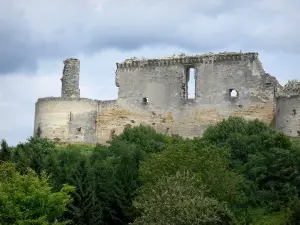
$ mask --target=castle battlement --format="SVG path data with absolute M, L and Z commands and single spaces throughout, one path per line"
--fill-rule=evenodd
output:
M 139 59 L 135 57 L 127 59 L 123 62 L 117 64 L 117 69 L 130 68 L 142 67 L 151 66 L 166 66 L 180 64 L 188 65 L 190 64 L 205 63 L 209 63 L 227 61 L 239 61 L 254 60 L 258 58 L 258 53 L 254 52 L 243 53 L 239 52 L 222 52 L 218 53 L 214 53 L 190 56 L 187 56 L 184 54 L 175 55 L 170 57 L 153 59 L 147 59 L 145 58 Z

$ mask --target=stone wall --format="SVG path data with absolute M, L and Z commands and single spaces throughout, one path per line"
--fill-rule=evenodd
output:
M 242 108 L 238 107 L 221 107 L 209 106 L 196 108 L 192 103 L 191 105 L 187 104 L 179 110 L 159 112 L 157 111 L 152 111 L 144 109 L 140 110 L 129 110 L 128 107 L 124 107 L 124 103 L 119 103 L 110 107 L 102 108 L 98 116 L 98 132 L 102 134 L 98 136 L 98 142 L 103 143 L 107 140 L 110 140 L 113 135 L 117 135 L 121 133 L 125 127 L 131 127 L 143 124 L 149 125 L 156 129 L 158 132 L 166 134 L 178 134 L 182 136 L 191 138 L 197 136 L 201 136 L 208 126 L 215 124 L 225 118 L 228 118 L 230 115 L 243 117 L 247 119 L 259 119 L 273 126 L 274 122 L 275 103 L 269 102 L 267 103 L 254 103 Z
M 260 63 L 256 55 L 247 55 L 243 58 L 240 56 L 230 57 L 226 60 L 218 62 L 211 62 L 199 64 L 196 65 L 196 101 L 198 105 L 208 104 L 213 105 L 225 104 L 226 105 L 239 105 L 246 106 L 254 102 L 267 102 L 274 101 L 274 86 L 268 86 L 265 82 L 267 76 L 260 66 Z M 229 93 L 233 90 L 237 92 L 237 97 L 231 97 Z
M 130 107 L 142 107 L 143 98 L 147 97 L 149 107 L 155 109 L 175 110 L 180 108 L 187 98 L 188 89 L 188 68 L 195 68 L 195 99 L 196 106 L 207 105 L 229 105 L 233 104 L 240 105 L 246 105 L 253 102 L 274 101 L 274 81 L 270 81 L 270 75 L 266 74 L 263 69 L 257 53 L 221 53 L 214 54 L 191 56 L 180 55 L 176 57 L 161 59 L 139 60 L 135 58 L 126 60 L 123 63 L 117 64 L 116 83 L 119 88 L 119 98 L 126 100 Z M 239 97 L 235 98 L 231 98 L 229 93 L 233 90 L 237 91 Z
M 181 88 L 183 80 L 184 74 L 184 65 L 170 65 L 158 66 L 152 65 L 154 66 L 136 67 L 134 66 L 127 68 L 118 69 L 116 73 L 117 75 L 119 91 L 118 94 L 119 99 L 126 100 L 130 107 L 134 108 L 138 107 L 143 107 L 145 99 L 150 107 L 161 109 L 178 108 L 181 103 Z
M 271 125 L 275 125 L 275 95 L 281 88 L 276 78 L 264 72 L 257 53 L 220 53 L 194 56 L 181 55 L 162 59 L 129 59 L 117 64 L 116 79 L 116 84 L 119 88 L 118 99 L 110 101 L 102 101 L 78 98 L 70 98 L 70 94 L 62 98 L 49 98 L 39 99 L 36 104 L 35 131 L 40 127 L 41 136 L 66 142 L 104 143 L 122 132 L 124 128 L 145 124 L 152 126 L 159 132 L 166 134 L 178 134 L 184 137 L 190 137 L 201 136 L 207 127 L 214 124 L 231 115 L 243 117 L 247 119 L 259 119 Z M 189 68 L 195 68 L 195 99 L 187 99 L 189 74 Z M 68 75 L 80 78 L 77 70 Z M 74 88 L 78 86 L 76 81 L 70 83 Z M 237 96 L 230 96 L 233 90 L 237 91 Z
M 97 100 L 83 99 L 66 99 L 57 97 L 59 98 L 43 98 L 38 100 L 36 104 L 35 111 L 35 122 L 34 131 L 36 135 L 39 129 L 40 129 L 42 137 L 46 137 L 55 140 L 63 142 L 81 142 L 94 143 L 97 141 L 96 132 L 96 117 L 98 113 L 98 105 L 99 105 Z
M 286 134 L 291 137 L 300 137 L 300 82 L 295 80 L 288 82 L 281 91 L 277 99 L 276 110 L 276 129 L 283 131 Z

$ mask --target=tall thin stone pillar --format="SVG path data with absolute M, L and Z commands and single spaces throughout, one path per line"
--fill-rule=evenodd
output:
M 80 60 L 73 58 L 69 58 L 64 61 L 64 64 L 63 75 L 61 79 L 62 83 L 61 96 L 63 98 L 80 98 L 79 80 L 80 68 Z

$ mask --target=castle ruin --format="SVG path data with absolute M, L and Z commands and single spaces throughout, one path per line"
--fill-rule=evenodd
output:
M 121 63 L 117 63 L 116 78 L 116 85 L 118 89 L 118 99 L 109 101 L 94 100 L 80 97 L 79 80 L 80 60 L 71 58 L 65 60 L 63 74 L 61 80 L 62 84 L 61 97 L 51 97 L 41 98 L 36 102 L 35 111 L 34 134 L 39 136 L 66 143 L 80 142 L 91 143 L 104 143 L 122 132 L 124 128 L 144 124 L 152 126 L 159 132 L 166 134 L 178 134 L 184 137 L 190 137 L 201 136 L 206 128 L 230 116 L 239 116 L 249 119 L 258 119 L 263 121 L 291 137 L 300 137 L 300 83 L 296 81 L 291 81 L 283 87 L 277 82 L 276 78 L 265 72 L 258 57 L 258 53 L 228 53 L 223 53 L 188 56 L 182 54 L 171 57 L 159 59 L 128 59 Z M 190 88 L 188 84 L 190 79 L 194 79 L 194 97 L 189 99 Z M 190 75 L 192 68 L 194 72 L 194 78 Z

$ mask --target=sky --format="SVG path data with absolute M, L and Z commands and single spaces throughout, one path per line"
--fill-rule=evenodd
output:
M 116 63 L 132 57 L 157 58 L 181 53 L 190 54 L 199 54 L 209 52 L 237 51 L 248 52 L 257 52 L 266 72 L 275 76 L 283 86 L 290 79 L 300 79 L 298 71 L 300 60 L 300 0 L 253 0 L 249 1 L 233 0 L 110 0 L 0 0 L 0 139 L 6 139 L 9 145 L 14 145 L 29 138 L 33 133 L 35 102 L 39 97 L 60 96 L 61 84 L 60 80 L 62 73 L 64 59 L 71 57 L 79 58 L 81 62 L 80 87 L 82 97 L 106 100 L 117 98 L 117 88 L 115 84 Z

